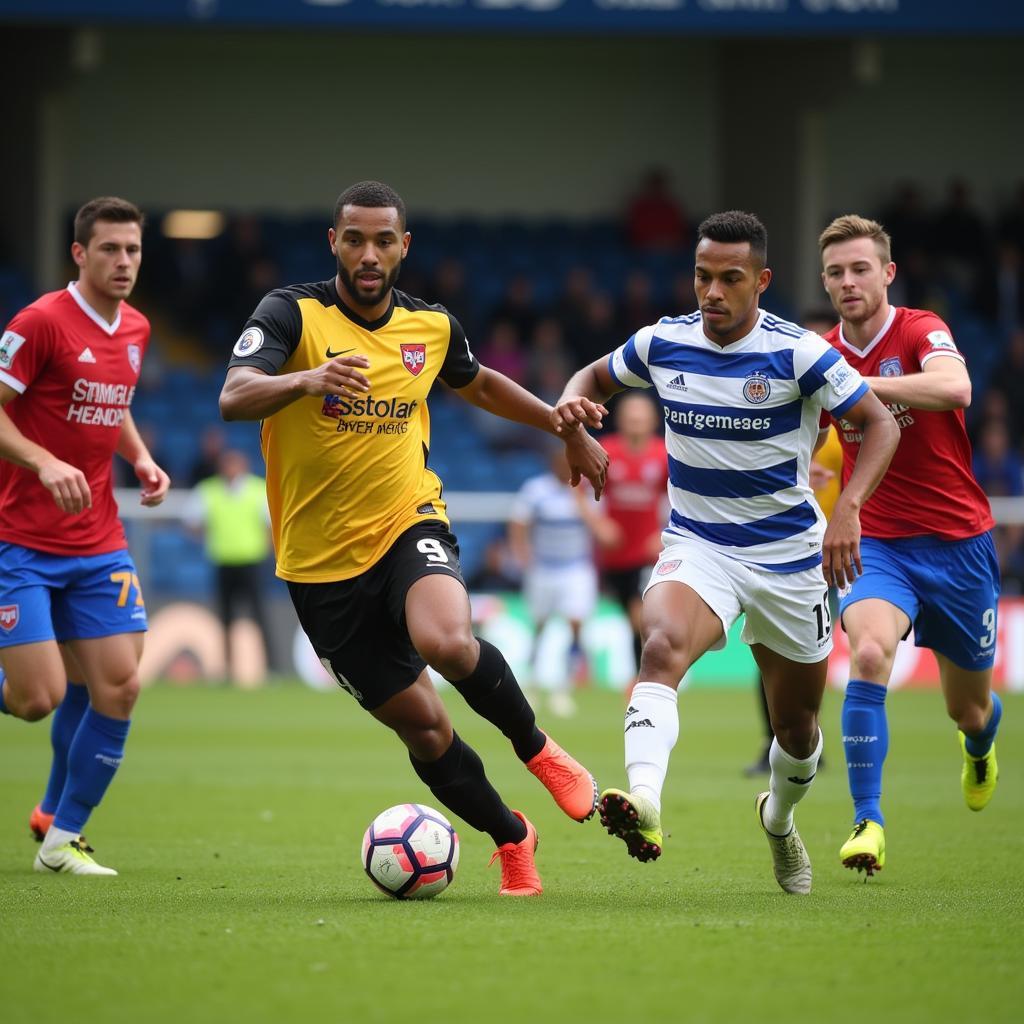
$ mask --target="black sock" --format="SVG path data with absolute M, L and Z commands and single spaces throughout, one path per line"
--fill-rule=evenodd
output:
M 526 827 L 504 803 L 485 775 L 483 763 L 473 749 L 464 743 L 458 735 L 453 733 L 453 741 L 450 747 L 436 762 L 421 762 L 410 753 L 410 761 L 419 778 L 427 785 L 431 792 L 444 806 L 476 829 L 490 835 L 497 846 L 520 842 L 526 837 Z
M 547 737 L 536 726 L 535 715 L 512 672 L 500 651 L 486 640 L 479 639 L 480 657 L 476 667 L 469 676 L 461 680 L 449 680 L 475 712 L 496 726 L 510 740 L 517 755 L 525 763 L 542 751 Z

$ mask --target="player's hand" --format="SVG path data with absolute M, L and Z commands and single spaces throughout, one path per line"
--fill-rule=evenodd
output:
M 58 508 L 63 512 L 75 515 L 92 506 L 91 492 L 85 476 L 78 468 L 56 459 L 42 465 L 38 472 L 39 481 L 52 496 Z
M 566 449 L 566 456 L 571 472 L 570 484 L 574 487 L 578 486 L 583 476 L 589 481 L 594 491 L 595 499 L 599 500 L 604 487 L 609 459 L 607 452 L 599 443 L 584 430 L 577 429 L 567 434 L 564 438 Z
M 140 500 L 142 505 L 148 507 L 154 507 L 160 504 L 164 499 L 170 486 L 170 479 L 167 473 L 154 462 L 151 457 L 145 457 L 137 460 L 134 464 L 134 472 L 142 487 Z
M 552 410 L 551 421 L 556 433 L 564 436 L 578 431 L 581 425 L 596 428 L 600 428 L 607 413 L 606 407 L 583 396 L 563 396 Z
M 841 497 L 835 508 L 825 533 L 822 551 L 823 558 L 822 571 L 825 582 L 842 590 L 852 584 L 857 577 L 863 573 L 860 551 L 861 526 L 857 510 L 844 504 Z
M 359 371 L 370 366 L 369 360 L 364 355 L 351 355 L 332 359 L 311 370 L 305 372 L 304 379 L 306 393 L 312 396 L 333 395 L 348 398 L 355 398 L 369 391 L 371 382 Z

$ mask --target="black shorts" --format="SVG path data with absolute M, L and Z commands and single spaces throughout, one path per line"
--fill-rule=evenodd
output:
M 634 599 L 640 597 L 643 589 L 644 577 L 650 572 L 650 566 L 623 569 L 614 569 L 602 570 L 601 579 L 602 588 L 612 595 L 623 609 L 628 609 L 629 603 Z
M 457 540 L 441 521 L 428 521 L 413 526 L 400 535 L 382 559 L 363 574 L 347 580 L 325 583 L 287 583 L 300 624 L 319 658 L 341 687 L 353 695 L 363 708 L 370 711 L 413 684 L 427 665 L 410 640 L 405 621 L 405 597 L 416 580 L 439 571 L 455 577 L 463 585 Z

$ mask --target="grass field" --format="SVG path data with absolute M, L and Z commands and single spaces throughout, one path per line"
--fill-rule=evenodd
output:
M 396 741 L 341 694 L 319 694 L 295 685 L 248 693 L 209 689 L 152 688 L 141 699 L 124 767 L 88 831 L 101 859 L 123 872 L 116 880 L 34 875 L 26 816 L 40 794 L 48 759 L 47 727 L 0 721 L 0 1020 L 14 1022 L 389 1021 L 658 1021 L 995 1022 L 1021 1019 L 1024 904 L 1024 698 L 1009 696 L 1000 740 L 1001 788 L 984 814 L 971 814 L 961 802 L 958 746 L 936 693 L 894 693 L 889 701 L 892 741 L 887 773 L 888 863 L 867 885 L 837 863 L 850 816 L 838 732 L 840 697 L 829 694 L 824 715 L 828 763 L 797 816 L 815 867 L 814 893 L 806 898 L 785 896 L 772 879 L 768 848 L 753 819 L 752 798 L 761 785 L 740 776 L 758 741 L 754 697 L 747 691 L 693 691 L 680 699 L 682 727 L 667 786 L 665 855 L 656 864 L 638 865 L 595 821 L 579 826 L 564 818 L 499 736 L 455 699 L 449 702 L 460 733 L 480 751 L 500 792 L 538 824 L 545 895 L 532 901 L 497 898 L 498 867 L 487 870 L 490 840 L 458 823 L 463 859 L 453 887 L 434 901 L 401 904 L 376 894 L 357 861 L 361 833 L 374 814 L 395 802 L 430 801 Z M 557 738 L 590 765 L 603 785 L 622 784 L 619 696 L 587 691 L 577 718 L 552 728 Z

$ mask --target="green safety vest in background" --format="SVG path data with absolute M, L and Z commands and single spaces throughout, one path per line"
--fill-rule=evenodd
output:
M 270 550 L 265 481 L 258 476 L 247 474 L 230 487 L 221 476 L 211 477 L 196 485 L 204 504 L 206 549 L 210 561 L 216 565 L 236 565 L 257 563 L 266 558 Z

